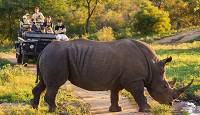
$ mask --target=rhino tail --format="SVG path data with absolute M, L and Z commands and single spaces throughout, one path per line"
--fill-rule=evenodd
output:
M 37 61 L 36 65 L 37 63 L 36 67 L 37 71 L 35 84 L 36 83 L 38 83 L 39 77 L 41 75 L 40 72 L 39 63 L 41 52 L 37 59 Z
M 40 61 L 37 61 L 37 72 L 36 79 L 35 83 L 38 83 L 39 77 L 39 72 L 40 74 L 39 67 L 39 63 L 38 62 Z

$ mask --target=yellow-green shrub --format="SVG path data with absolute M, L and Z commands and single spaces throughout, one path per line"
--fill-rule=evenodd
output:
M 111 41 L 115 39 L 113 31 L 111 27 L 104 27 L 96 33 L 97 37 L 98 40 L 101 41 Z
M 13 41 L 7 38 L 0 38 L 0 42 L 1 46 L 9 46 L 13 45 Z

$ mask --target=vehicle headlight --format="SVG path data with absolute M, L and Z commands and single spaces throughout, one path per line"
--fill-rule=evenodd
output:
M 34 45 L 30 45 L 30 49 L 33 49 L 34 47 Z

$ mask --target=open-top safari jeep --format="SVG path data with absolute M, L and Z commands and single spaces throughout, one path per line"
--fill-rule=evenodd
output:
M 18 36 L 18 40 L 16 41 L 15 42 L 16 53 L 17 63 L 22 64 L 28 63 L 28 60 L 31 59 L 36 60 L 42 50 L 51 42 L 56 39 L 56 35 L 54 34 L 49 34 L 37 32 L 26 32 L 26 31 L 24 32 L 19 34 Z

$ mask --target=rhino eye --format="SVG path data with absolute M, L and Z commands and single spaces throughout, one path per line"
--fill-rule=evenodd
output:
M 166 70 L 161 70 L 160 73 L 160 75 L 163 75 L 165 71 Z
M 166 84 L 165 83 L 164 88 L 168 88 L 168 85 Z

